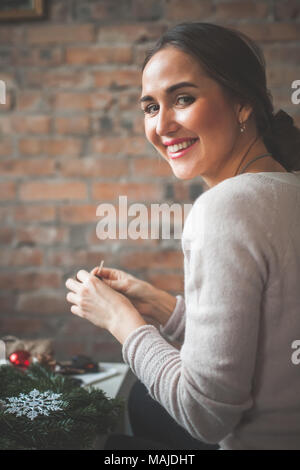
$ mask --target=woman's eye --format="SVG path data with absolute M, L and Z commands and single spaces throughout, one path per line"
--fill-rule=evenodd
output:
M 193 97 L 189 96 L 179 96 L 177 99 L 177 103 L 180 105 L 185 105 L 193 103 L 196 100 Z
M 146 115 L 147 114 L 154 114 L 158 109 L 158 105 L 156 104 L 152 104 L 148 105 L 145 109 L 144 107 L 143 111 Z

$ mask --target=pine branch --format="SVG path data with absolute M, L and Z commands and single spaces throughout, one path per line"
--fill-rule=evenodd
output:
M 49 390 L 60 395 L 60 399 L 64 404 L 61 410 L 49 412 L 49 416 L 39 415 L 32 420 L 25 416 L 17 416 L 12 413 L 6 413 L 6 408 L 0 406 L 0 449 L 81 449 L 90 448 L 97 434 L 102 434 L 113 430 L 124 407 L 123 401 L 118 399 L 110 399 L 100 390 L 93 389 L 89 391 L 75 385 L 69 377 L 54 374 L 51 370 L 39 365 L 33 365 L 24 373 L 11 366 L 0 366 L 0 400 L 7 404 L 7 397 L 15 397 L 22 393 L 27 395 L 35 388 L 41 393 Z

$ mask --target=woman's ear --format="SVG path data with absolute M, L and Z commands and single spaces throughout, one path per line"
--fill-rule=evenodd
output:
M 240 123 L 246 122 L 248 120 L 252 113 L 253 109 L 251 105 L 249 104 L 245 104 L 243 105 L 239 104 L 238 107 L 238 111 L 237 116 L 239 124 Z

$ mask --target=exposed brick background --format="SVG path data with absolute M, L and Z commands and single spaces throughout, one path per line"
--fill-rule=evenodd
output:
M 0 106 L 0 307 L 1 335 L 9 334 L 25 338 L 53 337 L 57 357 L 62 360 L 76 353 L 91 354 L 99 360 L 121 360 L 121 346 L 109 334 L 72 315 L 66 302 L 64 282 L 80 268 L 91 269 L 104 258 L 106 265 L 127 270 L 173 293 L 183 292 L 182 257 L 179 240 L 118 240 L 100 241 L 96 235 L 96 208 L 102 201 L 117 204 L 119 195 L 128 195 L 129 202 L 163 203 L 191 203 L 205 188 L 201 181 L 181 182 L 173 176 L 167 164 L 156 155 L 143 135 L 143 118 L 136 101 L 140 93 L 140 67 L 146 51 L 167 27 L 185 20 L 213 22 L 236 27 L 258 41 L 265 53 L 270 88 L 276 109 L 282 107 L 293 115 L 300 126 L 300 106 L 291 104 L 291 82 L 300 78 L 300 4 L 299 0 L 72 0 L 49 0 L 46 20 L 0 23 L 0 78 L 7 83 L 7 104 Z

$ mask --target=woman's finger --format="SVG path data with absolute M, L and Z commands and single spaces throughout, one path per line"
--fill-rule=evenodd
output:
M 83 270 L 79 270 L 81 271 L 78 271 L 77 276 L 76 276 L 78 280 L 81 280 L 79 281 L 84 282 L 88 280 L 90 276 L 90 275 L 87 271 Z
M 90 275 L 98 275 L 98 273 L 99 267 L 97 267 L 93 268 L 90 272 Z
M 82 317 L 81 311 L 79 307 L 76 305 L 72 305 L 70 310 L 71 310 L 72 313 L 78 316 Z
M 82 284 L 79 282 L 71 278 L 68 278 L 65 284 L 68 289 L 76 293 L 78 292 L 81 287 Z
M 73 304 L 79 305 L 80 300 L 79 296 L 72 292 L 69 292 L 66 297 L 67 301 Z
M 111 268 L 103 267 L 102 267 L 101 271 L 100 276 L 109 280 L 116 280 L 118 277 L 116 272 L 117 271 Z

